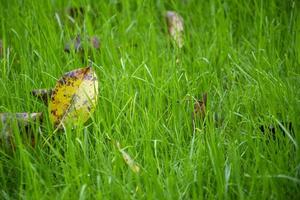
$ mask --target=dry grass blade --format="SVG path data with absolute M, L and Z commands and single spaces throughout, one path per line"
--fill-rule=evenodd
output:
M 183 18 L 177 13 L 173 11 L 167 11 L 165 16 L 167 23 L 168 27 L 168 31 L 170 35 L 176 42 L 179 48 L 182 48 L 183 46 L 183 39 L 184 23 Z
M 116 145 L 119 151 L 122 155 L 123 158 L 126 163 L 130 168 L 133 172 L 138 173 L 140 172 L 140 168 L 137 164 L 125 150 L 120 147 L 120 143 L 118 142 L 116 142 Z

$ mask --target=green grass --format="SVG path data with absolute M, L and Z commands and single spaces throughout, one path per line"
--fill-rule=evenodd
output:
M 86 66 L 89 62 L 87 52 L 83 64 L 81 57 L 75 53 L 67 54 L 63 51 L 65 43 L 77 35 L 98 35 L 101 40 L 101 52 L 94 51 L 90 57 L 100 81 L 100 92 L 98 106 L 90 121 L 84 127 L 52 135 L 53 130 L 46 114 L 40 132 L 36 126 L 34 132 L 38 143 L 34 149 L 23 141 L 24 131 L 15 129 L 16 148 L 14 153 L 4 148 L 0 148 L 0 199 L 296 199 L 300 197 L 300 156 L 299 152 L 300 134 L 300 37 L 299 2 L 291 0 L 244 1 L 234 0 L 223 1 L 219 0 L 151 1 L 91 1 L 87 0 L 77 1 L 0 0 L 0 35 L 5 49 L 10 48 L 10 53 L 5 51 L 0 61 L 0 112 L 47 112 L 47 107 L 29 94 L 32 89 L 54 87 L 56 79 L 69 70 Z M 176 10 L 185 20 L 184 49 L 177 49 L 169 38 L 163 14 L 167 10 Z M 203 92 L 208 92 L 206 127 L 199 123 L 193 131 L 191 115 L 195 98 L 200 98 Z M 141 173 L 135 175 L 123 161 L 122 156 L 108 138 L 120 141 L 127 152 L 141 165 Z M 287 129 L 285 136 L 279 130 L 275 135 L 276 139 L 266 136 L 271 133 L 262 134 L 259 128 L 261 124 L 279 126 L 277 121 L 292 122 L 294 133 Z M 82 6 L 85 10 L 84 19 L 78 19 L 75 24 L 67 17 L 65 9 L 72 6 Z M 214 112 L 223 117 L 223 123 L 217 126 L 214 120 Z

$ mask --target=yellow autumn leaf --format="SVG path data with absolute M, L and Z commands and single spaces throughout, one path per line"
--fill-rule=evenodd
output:
M 183 18 L 177 13 L 173 11 L 167 11 L 165 16 L 167 23 L 168 27 L 168 31 L 170 35 L 176 42 L 179 48 L 182 48 L 183 46 L 183 39 L 184 23 Z
M 57 82 L 55 87 L 52 92 L 51 99 L 49 103 L 49 113 L 50 119 L 56 128 L 61 128 L 61 126 L 69 125 L 74 126 L 83 123 L 88 120 L 95 107 L 97 102 L 98 92 L 98 80 L 97 76 L 94 71 L 91 67 L 87 67 L 78 69 L 68 72 L 61 77 Z

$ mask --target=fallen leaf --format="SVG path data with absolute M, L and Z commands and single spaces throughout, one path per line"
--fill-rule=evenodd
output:
M 81 39 L 83 38 L 79 35 L 78 34 L 75 38 L 70 41 L 65 45 L 64 50 L 65 52 L 70 53 L 73 48 L 76 53 L 84 53 L 84 43 L 88 43 L 88 47 L 90 48 L 94 48 L 96 50 L 100 49 L 100 41 L 97 36 L 94 36 Z
M 90 38 L 90 42 L 93 47 L 93 48 L 98 49 L 100 48 L 100 41 L 97 36 L 93 36 Z
M 137 164 L 125 150 L 120 147 L 120 143 L 118 142 L 117 141 L 116 145 L 119 151 L 122 155 L 123 158 L 125 162 L 130 168 L 133 172 L 138 173 L 139 173 L 140 169 L 140 168 Z
M 43 101 L 45 105 L 48 105 L 48 101 L 50 98 L 52 94 L 53 90 L 51 89 L 34 89 L 36 90 L 32 90 L 31 93 L 34 96 Z
M 183 39 L 184 23 L 183 18 L 177 13 L 173 11 L 167 11 L 165 17 L 167 22 L 168 30 L 168 31 L 170 35 L 176 42 L 179 48 L 182 48 L 183 46 Z
M 42 113 L 29 113 L 23 112 L 25 113 L 0 113 L 0 121 L 2 124 L 6 124 L 12 122 L 12 120 L 16 120 L 18 123 L 18 124 L 26 126 L 31 122 L 33 121 L 37 121 L 42 119 Z
M 4 144 L 7 147 L 15 147 L 14 142 L 13 137 L 14 139 L 13 130 L 13 122 L 16 121 L 19 128 L 20 129 L 25 130 L 26 134 L 30 132 L 30 128 L 31 123 L 41 122 L 42 120 L 42 113 L 0 113 L 0 144 Z M 35 140 L 32 134 L 30 140 L 31 146 L 35 146 Z M 29 136 L 28 134 L 27 137 Z
M 94 110 L 97 102 L 98 92 L 98 79 L 92 67 L 87 67 L 78 69 L 68 72 L 61 77 L 57 82 L 55 87 L 52 93 L 50 102 L 49 103 L 49 116 L 51 121 L 56 128 L 61 128 L 67 124 L 71 124 L 72 126 L 77 125 L 86 121 Z
M 194 121 L 197 117 L 198 118 L 203 120 L 205 117 L 206 112 L 207 98 L 207 93 L 204 93 L 204 94 L 201 100 L 196 100 L 196 102 L 194 104 L 194 109 L 192 117 Z
M 0 143 L 1 147 L 13 147 L 15 146 L 13 140 L 13 133 L 11 128 L 7 127 L 3 127 L 0 133 Z
M 68 53 L 69 53 L 72 51 L 70 50 L 74 48 L 75 52 L 79 52 L 83 50 L 82 47 L 81 42 L 81 38 L 78 34 L 78 36 L 76 36 L 76 38 L 72 40 L 65 45 L 64 51 Z

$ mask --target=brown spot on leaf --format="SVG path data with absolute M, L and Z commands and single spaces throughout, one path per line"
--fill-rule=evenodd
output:
M 59 80 L 58 79 L 58 83 L 61 85 L 65 84 L 65 79 L 63 78 Z
M 51 114 L 56 115 L 57 110 L 51 110 Z
M 87 106 L 88 111 L 90 112 L 92 110 L 90 106 Z

